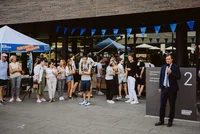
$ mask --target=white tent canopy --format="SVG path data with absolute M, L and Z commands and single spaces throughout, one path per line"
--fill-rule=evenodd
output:
M 151 50 L 161 50 L 159 49 L 161 48 L 157 47 L 154 46 L 149 49 Z
M 18 32 L 11 28 L 7 26 L 3 26 L 5 27 L 0 28 L 0 51 L 5 52 L 26 52 L 30 51 L 37 52 L 46 52 L 50 51 L 50 49 L 49 45 L 42 42 L 36 40 L 23 34 Z
M 144 43 L 135 47 L 138 48 L 144 48 L 148 49 L 154 47 L 152 46 Z
M 191 47 L 187 47 L 187 50 L 195 51 L 195 48 Z M 168 47 L 167 46 L 166 50 L 172 50 L 172 46 Z M 173 46 L 173 50 L 176 50 L 175 46 L 174 48 Z

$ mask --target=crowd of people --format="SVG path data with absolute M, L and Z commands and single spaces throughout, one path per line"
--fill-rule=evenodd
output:
M 82 95 L 83 101 L 79 104 L 87 106 L 91 105 L 92 89 L 92 80 L 94 72 L 96 75 L 96 90 L 98 95 L 105 95 L 101 90 L 101 86 L 104 79 L 106 84 L 106 95 L 107 103 L 112 104 L 122 99 L 122 91 L 124 91 L 125 97 L 127 100 L 124 102 L 132 104 L 137 104 L 140 102 L 138 100 L 141 96 L 144 89 L 145 81 L 145 65 L 142 57 L 139 57 L 138 62 L 135 61 L 133 54 L 129 54 L 127 63 L 123 60 L 125 59 L 113 56 L 109 59 L 99 58 L 100 59 L 96 62 L 90 57 L 86 55 L 82 56 L 78 64 L 75 64 L 75 58 L 74 54 L 70 54 L 68 61 L 62 60 L 60 61 L 59 66 L 56 67 L 53 61 L 48 62 L 43 58 L 37 58 L 34 65 L 33 86 L 33 90 L 36 95 L 37 101 L 35 102 L 39 103 L 46 102 L 44 94 L 45 89 L 48 89 L 49 101 L 51 103 L 56 101 L 56 89 L 58 94 L 58 100 L 61 101 L 67 99 L 72 101 L 74 97 L 78 97 L 76 90 L 78 86 L 78 92 Z M 19 102 L 23 101 L 20 98 L 21 80 L 23 72 L 22 68 L 18 62 L 16 56 L 11 56 L 9 65 L 7 62 L 7 54 L 3 53 L 1 56 L 0 65 L 0 104 L 5 104 L 5 100 L 3 99 L 4 91 L 7 85 L 8 75 L 7 73 L 9 69 L 9 73 L 11 86 L 11 98 L 9 102 L 15 101 Z M 67 86 L 67 98 L 64 98 L 65 90 Z M 16 99 L 14 98 L 16 93 Z M 114 95 L 116 97 L 114 100 Z M 136 86 L 137 92 L 135 89 Z

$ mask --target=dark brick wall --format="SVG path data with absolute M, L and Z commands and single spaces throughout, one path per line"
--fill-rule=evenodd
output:
M 7 24 L 34 22 L 44 21 L 59 20 L 82 18 L 92 17 L 107 16 L 116 15 L 129 14 L 145 12 L 149 12 L 169 10 L 189 8 L 193 8 L 200 7 L 200 0 L 0 0 L 0 25 Z

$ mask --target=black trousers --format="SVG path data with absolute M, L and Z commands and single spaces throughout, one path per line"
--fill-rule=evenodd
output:
M 108 100 L 112 100 L 112 99 L 114 95 L 113 90 L 115 86 L 114 84 L 114 80 L 106 80 L 106 88 L 107 86 L 106 99 Z
M 169 90 L 169 88 L 163 88 L 161 94 L 161 99 L 160 114 L 160 121 L 163 122 L 164 122 L 166 108 L 167 100 L 169 100 L 170 109 L 169 118 L 169 122 L 173 122 L 173 121 L 175 114 L 175 106 L 177 95 L 177 91 L 174 92 Z

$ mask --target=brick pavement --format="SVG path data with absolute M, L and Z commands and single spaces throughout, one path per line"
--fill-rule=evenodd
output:
M 0 134 L 199 134 L 200 130 L 200 124 L 177 121 L 174 122 L 174 126 L 170 128 L 165 127 L 167 126 L 155 127 L 154 124 L 158 120 L 154 118 L 145 117 L 145 100 L 140 100 L 140 104 L 136 105 L 125 104 L 124 101 L 120 101 L 115 104 L 107 104 L 104 96 L 95 96 L 92 100 L 92 105 L 87 107 L 77 104 L 83 99 L 79 98 L 73 101 L 58 101 L 54 103 L 48 103 L 36 104 L 34 95 L 32 98 L 26 98 L 24 102 L 19 103 L 15 102 L 0 107 Z

